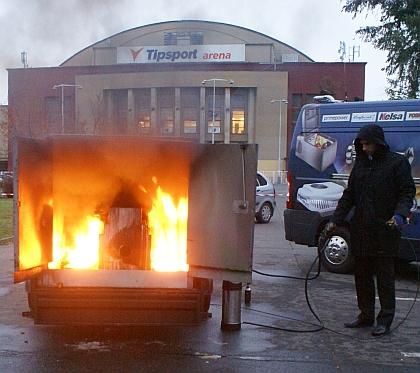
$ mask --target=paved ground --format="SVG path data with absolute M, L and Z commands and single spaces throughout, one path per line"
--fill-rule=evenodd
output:
M 369 330 L 346 330 L 342 324 L 357 315 L 356 301 L 352 275 L 334 275 L 323 270 L 317 279 L 309 281 L 306 294 L 304 280 L 254 274 L 252 286 L 252 302 L 248 305 L 243 304 L 241 330 L 233 332 L 221 331 L 221 282 L 216 282 L 210 310 L 214 316 L 197 327 L 179 328 L 87 328 L 35 326 L 30 319 L 21 318 L 21 312 L 28 310 L 23 284 L 12 285 L 13 263 L 13 245 L 0 246 L 0 372 L 228 372 L 318 372 L 371 373 L 420 372 L 420 309 L 415 299 L 418 285 L 416 266 L 411 266 L 399 275 L 397 282 L 397 316 L 393 326 L 398 328 L 389 335 L 381 338 L 372 337 Z M 292 244 L 284 240 L 282 213 L 286 197 L 278 196 L 278 210 L 269 225 L 255 225 L 254 269 L 274 276 L 305 277 L 316 257 L 316 249 Z M 278 185 L 277 191 L 285 194 L 285 185 Z

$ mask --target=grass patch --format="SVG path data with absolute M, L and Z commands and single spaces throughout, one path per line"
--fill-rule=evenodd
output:
M 7 238 L 13 236 L 13 198 L 0 198 L 0 239 Z

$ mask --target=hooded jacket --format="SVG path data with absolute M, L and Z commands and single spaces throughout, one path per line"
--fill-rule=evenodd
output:
M 377 125 L 369 124 L 360 129 L 355 140 L 356 161 L 350 174 L 347 187 L 344 191 L 331 220 L 340 225 L 354 206 L 354 213 L 350 221 L 350 227 L 351 245 L 356 256 L 373 256 L 398 257 L 400 231 L 385 224 L 390 219 L 397 214 L 407 218 L 413 203 L 416 192 L 415 184 L 411 175 L 411 167 L 406 157 L 390 151 L 389 147 L 385 140 L 383 129 Z M 377 148 L 370 159 L 360 143 L 361 139 L 378 144 Z

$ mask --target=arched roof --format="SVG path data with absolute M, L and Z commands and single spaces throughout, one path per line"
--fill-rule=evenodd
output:
M 264 63 L 283 62 L 291 58 L 293 62 L 314 62 L 313 60 L 295 48 L 271 37 L 243 27 L 217 22 L 197 20 L 178 20 L 151 24 L 137 27 L 112 35 L 81 50 L 63 62 L 60 66 L 79 66 L 111 64 L 116 64 L 116 49 L 120 47 L 163 46 L 165 34 L 202 34 L 202 45 L 244 44 L 246 49 L 246 62 L 260 62 Z M 258 48 L 264 48 L 266 52 L 258 54 Z

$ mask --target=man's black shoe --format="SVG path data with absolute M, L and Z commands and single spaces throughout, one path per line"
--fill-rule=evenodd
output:
M 377 325 L 371 332 L 373 336 L 381 336 L 389 333 L 390 332 L 390 328 L 384 325 Z
M 359 319 L 361 318 L 357 318 L 351 322 L 343 324 L 347 328 L 357 328 L 370 327 L 374 325 L 374 321 Z

